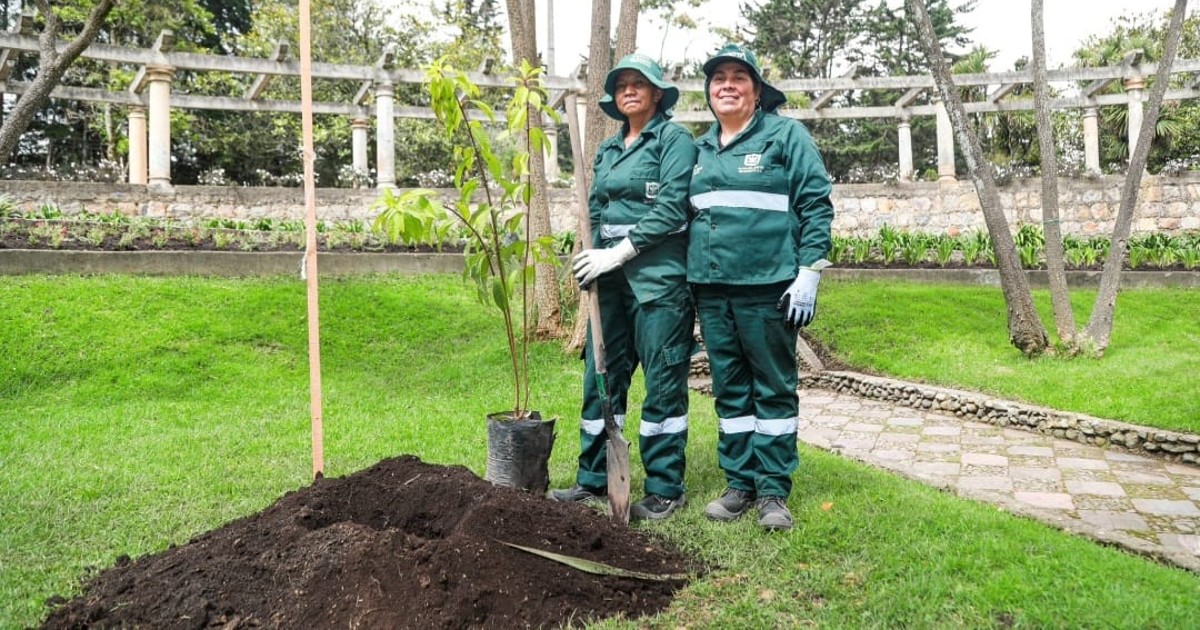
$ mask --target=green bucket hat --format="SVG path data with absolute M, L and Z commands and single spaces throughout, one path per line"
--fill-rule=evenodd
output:
M 617 78 L 622 70 L 634 70 L 640 73 L 653 85 L 662 90 L 664 94 L 658 105 L 658 110 L 668 116 L 672 107 L 677 103 L 679 96 L 679 90 L 663 78 L 663 69 L 656 61 L 645 55 L 635 53 L 623 57 L 617 65 L 607 74 L 605 84 L 605 95 L 599 99 L 599 106 L 609 117 L 622 122 L 626 121 L 626 117 L 618 109 L 614 98 L 614 94 Z
M 753 52 L 742 46 L 730 43 L 725 45 L 703 64 L 703 70 L 706 77 L 705 86 L 706 101 L 708 101 L 708 89 L 712 74 L 716 67 L 722 63 L 728 61 L 738 62 L 748 68 L 762 88 L 759 106 L 764 112 L 773 112 L 786 102 L 786 97 L 782 92 L 765 81 L 756 57 Z

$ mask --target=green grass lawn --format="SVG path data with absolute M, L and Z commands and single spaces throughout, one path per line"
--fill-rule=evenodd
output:
M 1008 341 L 1004 302 L 999 288 L 963 285 L 941 285 L 874 281 L 823 283 L 818 316 L 812 327 L 813 334 L 854 367 L 879 374 L 991 394 L 1002 398 L 1155 427 L 1200 434 L 1200 289 L 1143 289 L 1123 291 L 1119 294 L 1111 343 L 1102 359 L 1047 356 L 1027 360 Z M 1072 300 L 1079 327 L 1086 323 L 1096 291 L 1072 290 Z M 1035 301 L 1054 339 L 1049 292 L 1035 291 Z
M 230 279 L 29 276 L 0 278 L 0 629 L 38 624 L 46 597 L 77 594 L 80 580 L 119 558 L 155 552 L 265 507 L 285 492 L 306 485 L 311 475 L 304 283 L 294 279 Z M 729 525 L 705 521 L 702 506 L 724 486 L 715 458 L 716 424 L 710 400 L 694 394 L 687 482 L 692 502 L 676 519 L 648 527 L 716 568 L 683 592 L 669 611 L 636 627 L 792 627 L 810 623 L 831 627 L 1187 627 L 1195 624 L 1200 581 L 1194 576 L 806 447 L 792 503 L 798 527 L 786 535 L 764 535 L 750 519 Z M 464 465 L 482 475 L 485 462 L 484 414 L 510 406 L 506 353 L 498 321 L 455 276 L 323 279 L 321 289 L 326 474 L 341 477 L 387 457 L 410 452 L 431 463 Z M 954 358 L 930 317 L 971 322 L 960 343 L 961 353 L 1014 372 L 1050 364 L 1040 379 L 1058 375 L 1098 380 L 1143 358 L 1164 369 L 1195 364 L 1196 327 L 1191 323 L 1191 346 L 1166 344 L 1167 332 L 1155 333 L 1155 350 L 1142 349 L 1122 329 L 1154 331 L 1143 316 L 1181 321 L 1197 299 L 1187 292 L 1164 292 L 1153 310 L 1122 301 L 1113 348 L 1103 361 L 1023 360 L 1005 356 L 1004 325 L 972 313 L 992 303 L 983 289 L 930 293 L 919 287 L 887 288 L 831 283 L 825 287 L 819 330 L 853 361 L 877 368 L 896 347 L 895 369 Z M 561 421 L 551 472 L 556 486 L 573 480 L 581 363 L 552 343 L 535 347 L 535 406 Z M 889 298 L 906 317 L 878 327 L 868 348 L 851 344 L 854 329 L 866 328 L 872 308 L 861 302 L 870 291 Z M 1169 398 L 1186 389 L 1122 384 L 1111 387 L 1119 398 Z M 930 294 L 941 305 L 932 313 L 923 303 Z M 1115 418 L 1114 408 L 1100 407 L 1092 413 Z M 635 627 L 629 622 L 609 622 L 600 627 Z M 959 367 L 937 373 L 969 375 Z M 904 320 L 920 332 L 903 332 Z M 1175 400 L 1177 410 L 1196 403 Z

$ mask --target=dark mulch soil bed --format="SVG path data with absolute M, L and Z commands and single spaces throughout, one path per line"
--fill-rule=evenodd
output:
M 505 541 L 638 571 L 663 575 L 699 571 L 685 556 L 641 532 L 616 525 L 586 505 L 555 503 L 527 493 L 491 485 L 464 468 L 433 466 L 403 455 L 346 477 L 317 480 L 310 486 L 287 494 L 265 510 L 194 538 L 186 544 L 134 560 L 125 557 L 87 582 L 82 595 L 69 601 L 56 597 L 43 628 L 121 627 L 170 628 L 498 628 L 547 627 L 620 615 L 633 619 L 664 609 L 684 580 L 660 581 L 595 575 L 501 544 Z

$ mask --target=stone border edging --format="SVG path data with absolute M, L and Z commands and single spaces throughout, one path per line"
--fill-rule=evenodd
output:
M 273 275 L 298 273 L 303 251 L 248 252 L 203 250 L 116 251 L 24 249 L 0 249 L 0 275 L 17 275 L 31 273 L 46 273 L 243 276 Z M 319 252 L 318 263 L 321 275 L 349 275 L 361 273 L 461 273 L 463 269 L 461 253 L 417 253 Z M 826 271 L 832 278 L 843 280 L 899 280 L 915 282 L 999 286 L 999 273 L 993 269 L 899 269 L 835 268 Z M 1176 288 L 1200 288 L 1200 271 L 1122 271 L 1121 288 L 1171 287 Z M 1098 287 L 1100 275 L 1099 271 L 1067 271 L 1068 284 L 1073 287 Z M 1026 274 L 1034 287 L 1047 286 L 1046 271 L 1032 270 Z
M 264 252 L 212 251 L 208 250 L 116 251 L 8 249 L 0 249 L 0 275 L 43 274 L 124 274 L 162 276 L 182 275 L 242 277 L 246 276 L 299 275 L 304 255 L 303 251 Z M 365 253 L 318 252 L 318 274 L 325 276 L 376 273 L 462 273 L 464 257 L 459 253 Z

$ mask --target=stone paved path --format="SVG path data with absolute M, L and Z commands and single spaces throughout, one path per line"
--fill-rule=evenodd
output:
M 821 389 L 800 389 L 800 441 L 972 498 L 997 504 L 1011 512 L 1026 515 L 1061 528 L 1124 547 L 1200 572 L 1200 466 L 1173 463 L 1113 448 L 1103 449 L 1018 429 L 1012 429 L 966 420 L 940 412 L 925 411 Z

